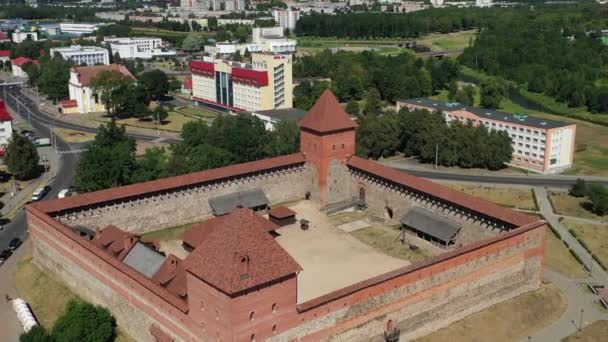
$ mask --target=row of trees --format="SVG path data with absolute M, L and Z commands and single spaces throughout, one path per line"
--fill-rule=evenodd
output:
M 100 306 L 96 306 L 89 303 L 73 300 L 68 303 L 66 310 L 57 320 L 49 333 L 42 326 L 38 325 L 34 327 L 27 333 L 23 333 L 20 337 L 20 342 L 78 342 L 82 341 L 99 342 L 109 342 L 114 340 L 116 335 L 115 331 L 116 325 L 114 318 L 107 309 Z
M 343 13 L 335 15 L 323 14 L 314 14 L 302 16 L 296 24 L 295 33 L 299 36 L 331 37 L 356 39 L 369 38 L 395 38 L 418 37 L 425 34 L 437 32 L 445 33 L 476 28 L 483 18 L 491 19 L 496 16 L 497 9 L 489 9 L 465 8 L 467 9 L 453 8 L 449 9 L 432 9 L 403 14 L 383 13 Z
M 403 108 L 399 113 L 386 113 L 380 116 L 374 115 L 367 115 L 360 117 L 357 135 L 357 154 L 374 159 L 391 156 L 398 152 L 402 153 L 406 156 L 416 156 L 421 162 L 430 163 L 437 161 L 439 165 L 448 166 L 457 166 L 465 168 L 486 168 L 494 170 L 503 168 L 505 163 L 510 162 L 512 154 L 511 139 L 505 132 L 489 131 L 484 126 L 478 127 L 456 123 L 452 123 L 448 126 L 442 116 L 438 112 L 430 113 L 424 110 L 409 111 Z
M 598 83 L 599 78 L 605 78 L 608 65 L 608 46 L 604 45 L 599 38 L 599 31 L 594 31 L 595 25 L 608 15 L 608 8 L 592 3 L 561 6 L 551 6 L 519 7 L 509 10 L 505 10 L 491 22 L 484 23 L 480 33 L 472 46 L 467 48 L 459 58 L 460 62 L 468 66 L 515 82 L 531 92 L 544 93 L 573 107 L 587 106 L 593 112 L 608 112 L 608 86 Z
M 352 99 L 361 100 L 370 89 L 374 88 L 378 90 L 382 99 L 393 102 L 399 98 L 410 98 L 427 96 L 438 90 L 447 88 L 450 82 L 458 76 L 458 64 L 452 59 L 447 58 L 442 60 L 430 59 L 424 60 L 408 54 L 400 54 L 396 56 L 383 56 L 377 53 L 368 51 L 360 53 L 340 51 L 334 54 L 327 49 L 317 54 L 299 57 L 294 64 L 294 77 L 331 77 L 331 89 L 342 102 L 346 102 Z M 298 91 L 303 94 L 307 91 Z
M 263 122 L 256 117 L 244 114 L 237 116 L 221 116 L 210 126 L 203 121 L 196 121 L 185 124 L 181 135 L 184 141 L 173 145 L 169 149 L 159 148 L 149 148 L 141 158 L 135 158 L 136 142 L 125 134 L 125 127 L 116 125 L 113 121 L 100 128 L 94 142 L 90 144 L 88 150 L 82 156 L 76 170 L 75 185 L 78 192 L 86 192 L 187 173 L 296 152 L 299 147 L 299 131 L 295 122 L 283 120 L 272 133 L 265 130 Z
M 586 197 L 589 201 L 588 205 L 585 205 L 585 208 L 600 216 L 608 214 L 608 187 L 600 184 L 587 184 L 583 179 L 577 179 L 576 183 L 573 186 L 570 191 L 570 195 L 580 198 Z

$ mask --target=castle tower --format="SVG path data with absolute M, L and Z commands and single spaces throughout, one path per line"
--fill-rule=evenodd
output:
M 300 151 L 305 154 L 306 160 L 316 166 L 318 182 L 319 200 L 322 205 L 326 204 L 328 171 L 331 161 L 337 161 L 344 162 L 355 153 L 355 130 L 358 126 L 346 113 L 330 90 L 326 90 L 306 115 L 298 124 L 301 130 L 300 145 Z

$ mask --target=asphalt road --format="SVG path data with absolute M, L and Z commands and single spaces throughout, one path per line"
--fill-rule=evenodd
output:
M 79 154 L 66 153 L 59 156 L 58 169 L 56 172 L 56 177 L 50 182 L 51 190 L 45 198 L 54 198 L 60 190 L 69 187 L 72 183 L 75 168 L 78 161 Z M 16 237 L 25 240 L 27 233 L 27 228 L 24 210 L 20 209 L 19 211 L 10 223 L 4 225 L 4 229 L 0 233 L 0 250 L 6 249 L 10 241 Z M 49 122 L 46 117 L 37 115 L 35 111 L 32 111 L 31 120 L 31 125 L 33 130 L 39 137 L 43 138 L 50 137 L 49 132 Z M 71 145 L 58 138 L 56 142 L 58 151 L 69 151 L 80 146 Z M 6 104 L 18 113 L 16 100 L 7 95 Z M 30 107 L 33 105 L 29 102 L 22 102 Z M 15 88 L 11 93 L 18 92 Z M 25 111 L 22 107 L 21 114 Z M 22 114 L 24 119 L 28 117 Z

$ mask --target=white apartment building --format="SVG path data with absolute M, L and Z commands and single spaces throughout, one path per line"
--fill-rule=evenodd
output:
M 252 33 L 252 43 L 239 44 L 228 42 L 219 42 L 214 45 L 205 46 L 204 51 L 212 56 L 221 57 L 227 57 L 239 51 L 243 55 L 247 50 L 251 53 L 291 54 L 296 52 L 297 44 L 296 40 L 285 38 L 283 27 L 271 27 L 269 28 L 253 28 Z
M 56 53 L 59 53 L 63 59 L 73 61 L 75 65 L 85 65 L 89 66 L 103 64 L 101 65 L 106 65 L 110 63 L 108 50 L 104 48 L 93 46 L 84 46 L 74 45 L 69 47 L 55 48 L 51 48 L 50 51 L 51 56 L 55 56 Z
M 300 10 L 294 9 L 273 9 L 272 12 L 273 17 L 277 25 L 285 29 L 294 30 L 297 22 L 300 17 Z
M 216 110 L 228 112 L 255 111 L 292 107 L 292 55 L 252 54 L 252 64 L 229 61 L 205 56 L 202 60 L 191 62 L 190 67 L 192 74 L 192 98 L 196 104 Z
M 38 33 L 34 31 L 35 32 L 29 31 L 22 31 L 16 30 L 18 31 L 13 32 L 11 37 L 13 42 L 18 44 L 29 39 L 29 40 L 34 41 L 38 41 Z
M 103 25 L 102 23 L 59 23 L 61 32 L 73 34 L 77 35 L 90 34 L 96 31 L 99 27 Z
M 474 126 L 483 125 L 490 130 L 504 131 L 508 134 L 512 141 L 513 154 L 511 164 L 521 168 L 543 173 L 555 173 L 571 167 L 574 153 L 576 130 L 576 125 L 562 122 L 536 118 L 521 114 L 515 114 L 500 112 L 483 108 L 472 107 L 459 104 L 432 100 L 423 98 L 404 100 L 397 100 L 397 111 L 405 107 L 411 110 L 416 109 L 422 109 L 441 112 L 447 123 L 458 121 L 464 124 L 471 122 Z
M 136 58 L 149 59 L 155 57 L 166 57 L 175 56 L 176 52 L 163 49 L 164 45 L 160 38 L 140 37 L 104 37 L 104 43 L 110 46 L 113 53 L 117 52 L 121 58 L 131 59 Z

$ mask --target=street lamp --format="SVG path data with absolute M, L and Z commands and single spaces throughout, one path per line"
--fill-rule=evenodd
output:
M 581 309 L 579 323 L 579 331 L 582 330 L 583 319 L 584 309 Z

